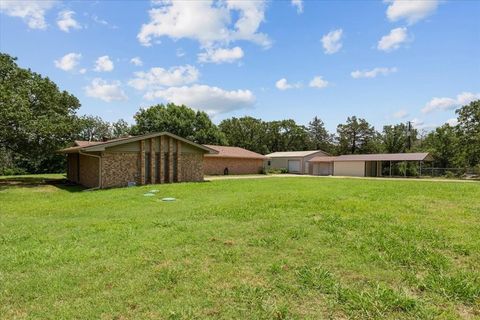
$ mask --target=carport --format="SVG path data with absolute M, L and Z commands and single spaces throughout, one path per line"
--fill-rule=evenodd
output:
M 394 176 L 421 175 L 423 163 L 427 161 L 432 161 L 433 159 L 429 153 L 394 153 L 390 154 L 373 154 L 330 156 L 318 156 L 308 160 L 313 169 L 311 174 L 318 175 L 351 176 L 373 177 L 388 176 Z M 408 174 L 409 171 L 417 174 Z M 404 172 L 400 175 L 398 172 Z

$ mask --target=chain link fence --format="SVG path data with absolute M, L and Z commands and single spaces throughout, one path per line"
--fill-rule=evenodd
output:
M 446 168 L 427 166 L 429 165 L 424 163 L 421 165 L 416 162 L 392 162 L 392 168 L 390 168 L 388 163 L 384 162 L 382 166 L 382 176 L 409 177 L 441 177 L 445 178 L 468 179 L 476 179 L 480 180 L 480 166 L 475 167 L 457 168 Z

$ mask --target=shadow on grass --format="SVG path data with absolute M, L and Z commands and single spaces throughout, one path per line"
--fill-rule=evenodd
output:
M 13 176 L 0 179 L 0 191 L 3 190 L 13 188 L 34 188 L 47 185 L 51 185 L 63 190 L 70 192 L 77 192 L 85 190 L 86 188 L 77 184 L 68 181 L 64 178 L 50 178 L 38 176 L 39 177 L 29 177 L 21 176 L 15 177 Z

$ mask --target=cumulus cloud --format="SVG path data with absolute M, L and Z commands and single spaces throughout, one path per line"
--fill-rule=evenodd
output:
M 338 29 L 330 32 L 322 37 L 321 42 L 322 42 L 325 54 L 331 54 L 335 53 L 341 49 L 342 45 L 341 40 L 343 32 L 343 30 L 342 29 Z
M 272 43 L 266 34 L 257 31 L 265 18 L 266 1 L 247 0 L 241 1 L 228 0 L 220 2 L 209 1 L 171 1 L 167 0 L 155 2 L 158 6 L 149 10 L 150 21 L 142 26 L 137 38 L 141 44 L 147 46 L 151 45 L 152 39 L 165 36 L 174 39 L 188 38 L 198 41 L 202 47 L 210 47 L 214 45 L 228 45 L 231 41 L 242 40 L 250 41 L 268 48 Z
M 291 5 L 295 7 L 296 7 L 297 13 L 299 14 L 303 13 L 303 0 L 291 0 Z
M 98 72 L 109 72 L 113 70 L 114 68 L 114 64 L 112 60 L 110 59 L 108 55 L 106 55 L 98 58 L 95 63 L 95 67 L 94 70 Z
M 390 21 L 396 21 L 404 19 L 410 24 L 417 22 L 432 14 L 437 9 L 439 2 L 438 0 L 388 0 L 389 5 L 387 9 L 387 16 Z
M 131 59 L 130 62 L 131 63 L 136 66 L 142 66 L 143 64 L 143 62 L 140 57 L 135 57 Z
M 210 115 L 215 115 L 241 109 L 252 107 L 255 102 L 255 95 L 249 90 L 236 90 L 228 91 L 217 87 L 213 87 L 205 85 L 192 85 L 194 86 L 171 87 L 167 89 L 153 91 L 146 94 L 144 98 L 151 99 L 160 98 L 176 104 L 183 104 L 206 112 Z
M 395 67 L 390 68 L 382 67 L 378 67 L 371 70 L 364 70 L 362 71 L 358 70 L 351 72 L 351 76 L 356 79 L 361 78 L 374 78 L 380 75 L 386 76 L 386 75 L 397 72 L 397 68 Z
M 403 109 L 398 111 L 393 114 L 393 117 L 397 119 L 403 119 L 409 116 L 409 114 L 405 109 L 404 111 Z
M 276 88 L 280 90 L 285 90 L 294 88 L 298 88 L 302 86 L 301 85 L 300 83 L 292 84 L 288 83 L 287 79 L 285 78 L 283 78 L 279 80 L 275 83 Z
M 82 56 L 80 53 L 73 53 L 73 52 L 65 55 L 61 58 L 57 60 L 54 61 L 55 66 L 60 69 L 66 71 L 70 71 L 74 69 L 78 64 Z
M 75 12 L 70 10 L 64 10 L 59 13 L 58 16 L 57 20 L 57 24 L 60 29 L 65 32 L 69 32 L 71 28 L 72 29 L 81 29 L 81 25 L 73 18 Z
M 433 111 L 442 110 L 450 110 L 455 109 L 464 105 L 466 105 L 475 100 L 480 99 L 480 93 L 462 92 L 455 97 L 457 98 L 443 97 L 435 97 L 428 102 L 422 110 L 423 113 L 428 113 Z
M 4 13 L 9 16 L 14 17 L 18 17 L 25 21 L 30 29 L 46 29 L 47 25 L 45 20 L 45 16 L 46 12 L 54 6 L 56 1 L 52 0 L 11 0 L 7 1 L 0 1 L 0 12 Z
M 326 80 L 324 80 L 322 76 L 316 76 L 310 81 L 309 86 L 315 88 L 324 88 L 328 86 L 329 84 L 330 83 Z
M 85 92 L 87 96 L 95 98 L 100 99 L 107 102 L 116 101 L 127 100 L 128 98 L 124 91 L 121 88 L 121 84 L 119 81 L 115 81 L 109 82 L 99 78 L 96 78 L 92 80 L 91 84 L 85 87 Z
M 188 65 L 183 66 L 177 66 L 166 69 L 159 67 L 152 68 L 147 72 L 134 72 L 135 77 L 128 82 L 129 85 L 138 90 L 153 90 L 168 86 L 178 86 L 192 83 L 198 80 L 200 73 L 194 66 Z
M 207 49 L 206 52 L 200 53 L 198 56 L 198 61 L 205 63 L 214 63 L 218 64 L 223 63 L 231 63 L 242 58 L 244 54 L 243 50 L 238 46 L 231 49 L 225 49 L 221 48 L 217 49 Z
M 379 41 L 377 47 L 378 50 L 389 52 L 397 49 L 400 48 L 401 44 L 409 41 L 409 38 L 407 32 L 407 28 L 405 27 L 401 27 L 393 29 L 392 29 L 389 34 L 382 37 Z

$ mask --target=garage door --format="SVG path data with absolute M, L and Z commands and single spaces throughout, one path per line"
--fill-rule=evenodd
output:
M 330 175 L 332 174 L 331 169 L 331 164 L 329 163 L 319 163 L 318 166 L 318 174 L 324 176 Z
M 299 173 L 300 171 L 300 160 L 288 160 L 288 171 L 294 173 Z

